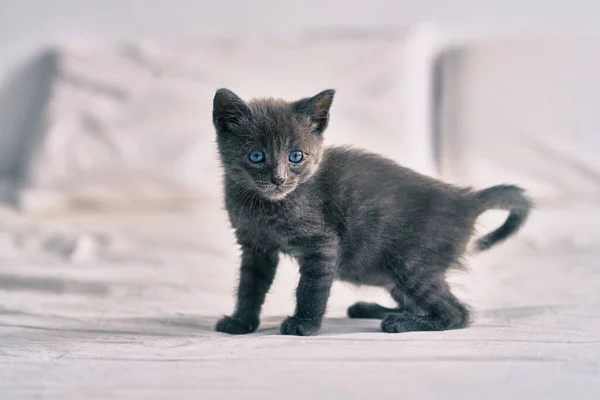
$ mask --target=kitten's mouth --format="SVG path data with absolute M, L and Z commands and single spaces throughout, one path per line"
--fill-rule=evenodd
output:
M 274 187 L 262 191 L 264 196 L 268 199 L 271 200 L 281 200 L 283 199 L 292 192 L 295 188 L 295 186 L 279 187 L 274 186 Z

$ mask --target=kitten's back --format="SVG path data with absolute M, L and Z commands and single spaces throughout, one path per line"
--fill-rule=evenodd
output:
M 486 250 L 517 232 L 525 222 L 532 206 L 532 202 L 525 194 L 523 189 L 513 185 L 500 185 L 477 191 L 467 187 L 458 187 L 419 173 L 378 155 L 347 147 L 329 147 L 325 152 L 320 179 L 324 191 L 329 191 L 333 197 L 350 210 L 354 207 L 364 210 L 370 208 L 400 226 L 409 227 L 411 232 L 422 231 L 421 239 L 430 241 L 434 238 L 442 238 L 447 235 L 455 235 L 464 243 L 473 234 L 475 221 L 485 211 L 495 209 L 508 210 L 510 215 L 502 226 L 477 241 L 477 250 L 481 251 Z

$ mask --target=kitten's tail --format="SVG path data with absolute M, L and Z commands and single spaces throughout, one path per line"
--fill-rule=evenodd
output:
M 533 205 L 531 201 L 524 194 L 524 189 L 513 185 L 498 185 L 474 193 L 477 205 L 477 216 L 488 210 L 505 210 L 509 211 L 509 215 L 504 224 L 497 229 L 480 238 L 476 242 L 476 246 L 479 251 L 484 251 L 507 238 L 518 231 L 525 222 Z

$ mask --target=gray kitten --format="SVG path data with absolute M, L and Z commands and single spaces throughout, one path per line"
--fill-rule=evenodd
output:
M 399 307 L 392 309 L 370 303 L 358 303 L 347 309 L 350 318 L 379 318 L 383 332 L 437 331 L 467 327 L 470 312 L 451 292 L 445 278 L 446 270 L 458 264 L 474 231 L 474 224 L 480 214 L 489 209 L 510 210 L 509 217 L 501 227 L 477 240 L 478 250 L 485 250 L 516 232 L 527 218 L 531 205 L 519 187 L 502 185 L 479 191 L 453 186 L 415 172 L 380 156 L 353 149 L 323 146 L 323 136 L 329 120 L 329 112 L 335 92 L 327 89 L 313 97 L 292 102 L 270 99 L 253 100 L 247 103 L 229 90 L 219 89 L 214 98 L 213 120 L 217 133 L 217 143 L 224 171 L 225 204 L 242 253 L 236 308 L 232 316 L 223 317 L 216 326 L 217 331 L 233 334 L 248 334 L 258 329 L 261 308 L 275 275 L 280 252 L 294 257 L 299 262 L 300 278 L 296 293 L 296 310 L 282 324 L 280 333 L 288 335 L 313 335 L 320 329 L 333 281 L 337 279 L 359 285 L 371 285 L 387 289 Z

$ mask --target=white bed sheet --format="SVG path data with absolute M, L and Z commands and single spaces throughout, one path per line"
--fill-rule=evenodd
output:
M 381 334 L 377 321 L 344 319 L 344 309 L 356 299 L 381 298 L 377 292 L 356 291 L 338 284 L 321 334 L 307 338 L 278 336 L 278 324 L 292 309 L 296 270 L 288 261 L 282 265 L 266 307 L 264 323 L 256 334 L 235 337 L 212 332 L 218 315 L 231 311 L 237 263 L 223 215 L 199 210 L 193 214 L 165 215 L 69 215 L 27 218 L 1 212 L 0 259 L 0 399 L 213 399 L 399 398 L 524 399 L 596 399 L 600 393 L 600 299 L 594 293 L 600 286 L 599 252 L 576 243 L 542 257 L 528 235 L 473 260 L 471 272 L 455 278 L 458 293 L 475 307 L 474 325 L 468 329 L 437 333 Z
M 453 332 L 392 335 L 380 333 L 376 322 L 328 319 L 321 335 L 308 338 L 277 336 L 277 319 L 270 319 L 258 333 L 243 337 L 233 337 L 211 332 L 214 319 L 195 316 L 181 316 L 132 319 L 70 320 L 31 315 L 31 324 L 8 324 L 6 320 L 18 320 L 19 316 L 3 317 L 3 337 L 1 394 L 3 399 L 41 398 L 48 399 L 153 399 L 157 398 L 188 399 L 234 398 L 255 399 L 285 398 L 290 399 L 379 398 L 460 399 L 597 399 L 600 392 L 598 369 L 600 333 L 599 314 L 596 307 L 546 308 L 500 310 L 483 314 L 473 328 Z M 42 322 L 58 325 L 49 329 L 38 325 Z

